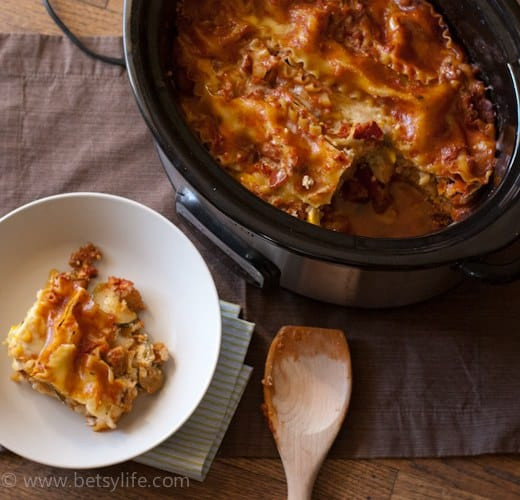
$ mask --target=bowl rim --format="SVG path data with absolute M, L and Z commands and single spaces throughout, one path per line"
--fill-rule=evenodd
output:
M 107 460 L 100 459 L 95 463 L 82 465 L 65 463 L 58 460 L 45 460 L 44 464 L 49 466 L 80 470 L 108 466 L 130 460 L 151 450 L 162 443 L 180 429 L 191 417 L 202 401 L 214 377 L 222 347 L 222 327 L 220 301 L 214 279 L 204 259 L 196 247 L 184 233 L 171 221 L 161 214 L 144 204 L 123 196 L 99 192 L 80 191 L 78 192 L 69 192 L 52 195 L 36 199 L 20 206 L 0 217 L 0 225 L 48 203 L 62 202 L 73 199 L 99 200 L 131 206 L 135 209 L 143 211 L 152 217 L 169 226 L 169 229 L 175 231 L 179 237 L 185 241 L 197 257 L 209 279 L 210 292 L 213 297 L 216 315 L 219 320 L 215 327 L 215 346 L 208 374 L 202 385 L 201 391 L 189 412 L 178 422 L 176 426 L 163 433 L 152 442 L 148 443 L 140 449 L 123 458 Z M 12 449 L 13 452 L 29 460 L 37 460 L 28 454 Z M 0 444 L 6 448 L 11 449 L 2 443 Z

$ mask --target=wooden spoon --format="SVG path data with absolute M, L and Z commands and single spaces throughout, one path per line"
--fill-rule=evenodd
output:
M 287 481 L 289 500 L 310 499 L 313 485 L 318 472 L 341 426 L 347 411 L 351 395 L 352 379 L 350 352 L 343 332 L 339 330 L 292 326 L 284 326 L 279 331 L 271 344 L 265 366 L 264 387 L 264 404 L 263 409 L 283 463 Z

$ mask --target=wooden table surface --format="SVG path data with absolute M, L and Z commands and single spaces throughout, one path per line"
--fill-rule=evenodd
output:
M 283 498 L 285 494 L 284 474 L 280 461 L 273 459 L 217 459 L 204 483 L 189 481 L 149 467 L 131 462 L 103 469 L 76 472 L 39 465 L 8 452 L 0 453 L 0 498 L 60 498 L 66 494 L 71 498 L 102 498 L 114 495 L 130 498 L 143 498 L 155 496 L 172 496 L 176 498 Z M 520 498 L 520 456 L 485 456 L 474 457 L 438 459 L 327 460 L 318 478 L 315 489 L 315 498 L 331 499 L 342 498 L 411 498 L 475 499 L 480 498 L 499 499 Z M 119 35 L 121 31 L 121 16 L 123 0 L 53 0 L 52 4 L 77 35 Z M 3 0 L 0 12 L 0 32 L 36 32 L 50 34 L 61 34 L 45 12 L 40 0 Z

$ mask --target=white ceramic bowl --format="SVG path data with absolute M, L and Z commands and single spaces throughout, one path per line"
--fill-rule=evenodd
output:
M 206 392 L 216 367 L 221 342 L 221 323 L 218 296 L 210 273 L 198 251 L 179 229 L 161 215 L 134 201 L 106 194 L 90 193 L 74 193 L 50 197 L 25 205 L 0 219 L 0 305 L 0 444 L 18 454 L 35 461 L 49 465 L 68 468 L 93 468 L 121 462 L 143 453 L 161 442 L 177 430 L 193 412 Z M 161 391 L 152 396 L 141 394 L 135 402 L 132 412 L 122 417 L 116 430 L 96 433 L 85 423 L 85 419 L 54 399 L 32 390 L 27 383 L 16 383 L 10 380 L 11 362 L 7 355 L 7 347 L 1 344 L 12 325 L 20 322 L 35 299 L 35 293 L 45 284 L 49 269 L 67 270 L 69 254 L 87 242 L 95 243 L 102 250 L 103 258 L 98 267 L 101 280 L 113 275 L 131 280 L 141 293 L 147 308 L 142 317 L 152 340 L 165 342 L 172 358 L 165 366 L 166 382 Z

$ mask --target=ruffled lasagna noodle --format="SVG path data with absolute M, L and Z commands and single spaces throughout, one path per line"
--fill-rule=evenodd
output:
M 251 192 L 294 216 L 336 231 L 375 237 L 407 237 L 429 233 L 463 218 L 470 212 L 478 190 L 489 181 L 494 167 L 496 146 L 493 108 L 485 95 L 485 87 L 459 46 L 454 42 L 445 23 L 429 3 L 421 0 L 236 0 L 232 2 L 213 0 L 179 2 L 174 57 L 174 79 L 187 120 L 223 168 Z
M 66 272 L 51 271 L 48 282 L 37 294 L 37 299 L 21 323 L 12 327 L 7 336 L 8 354 L 13 360 L 14 380 L 26 380 L 39 392 L 57 398 L 85 417 L 95 431 L 114 429 L 123 414 L 130 411 L 139 391 L 152 394 L 159 390 L 163 383 L 162 364 L 170 357 L 164 344 L 150 342 L 137 313 L 145 307 L 140 295 L 131 281 L 111 276 L 106 283 L 98 283 L 91 294 L 87 289 L 90 279 L 98 274 L 93 264 L 102 255 L 97 248 L 90 244 L 73 253 L 70 263 L 74 270 Z

